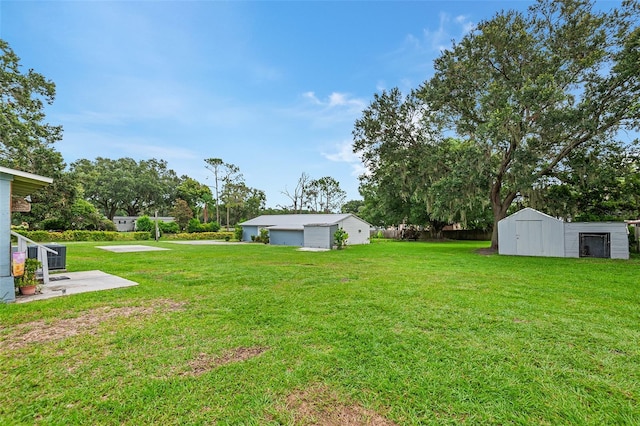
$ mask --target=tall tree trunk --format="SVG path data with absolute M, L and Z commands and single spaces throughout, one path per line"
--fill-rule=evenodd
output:
M 491 201 L 494 219 L 493 226 L 491 244 L 491 248 L 497 251 L 499 247 L 498 240 L 498 223 L 501 219 L 505 218 L 509 207 L 510 207 L 517 194 L 516 192 L 511 192 L 507 193 L 503 200 L 501 197 L 501 190 L 502 184 L 501 179 L 497 179 L 492 185 L 491 194 Z

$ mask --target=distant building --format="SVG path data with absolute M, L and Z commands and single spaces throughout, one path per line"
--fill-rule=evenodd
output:
M 135 224 L 139 216 L 114 216 L 113 221 L 116 227 L 118 232 L 131 232 L 135 231 Z M 157 217 L 158 221 L 163 222 L 174 222 L 174 217 Z M 150 217 L 151 220 L 155 220 L 155 217 Z
M 270 244 L 330 249 L 334 246 L 334 240 L 333 235 L 339 227 L 348 233 L 347 245 L 369 244 L 371 224 L 352 214 L 286 214 L 284 215 L 263 215 L 239 224 L 243 230 L 242 241 L 251 241 L 253 237 L 260 236 L 260 229 L 268 229 Z

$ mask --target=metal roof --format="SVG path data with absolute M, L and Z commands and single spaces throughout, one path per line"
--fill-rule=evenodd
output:
M 0 166 L 0 174 L 10 175 L 13 178 L 11 187 L 12 195 L 23 197 L 29 195 L 46 186 L 52 183 L 54 179 L 47 177 L 45 177 L 34 174 Z
M 348 214 L 294 214 L 272 215 L 262 215 L 250 220 L 240 223 L 241 226 L 252 226 L 275 227 L 282 229 L 302 229 L 306 225 L 326 226 L 336 224 L 351 216 L 358 217 L 350 213 Z

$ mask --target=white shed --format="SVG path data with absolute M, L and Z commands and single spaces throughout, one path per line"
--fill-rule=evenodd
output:
M 498 235 L 499 253 L 507 255 L 539 256 L 560 257 L 591 257 L 621 259 L 629 259 L 629 250 L 626 224 L 622 222 L 564 222 L 531 208 L 525 208 L 499 221 L 498 226 Z
M 565 253 L 564 236 L 564 222 L 531 208 L 525 208 L 499 221 L 498 226 L 498 245 L 500 254 L 510 255 L 564 257 Z

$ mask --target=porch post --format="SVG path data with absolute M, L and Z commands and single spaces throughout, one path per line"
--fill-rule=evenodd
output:
M 15 302 L 15 293 L 14 280 L 11 271 L 11 238 L 10 234 L 11 230 L 11 184 L 14 176 L 3 173 L 0 173 L 0 302 Z

